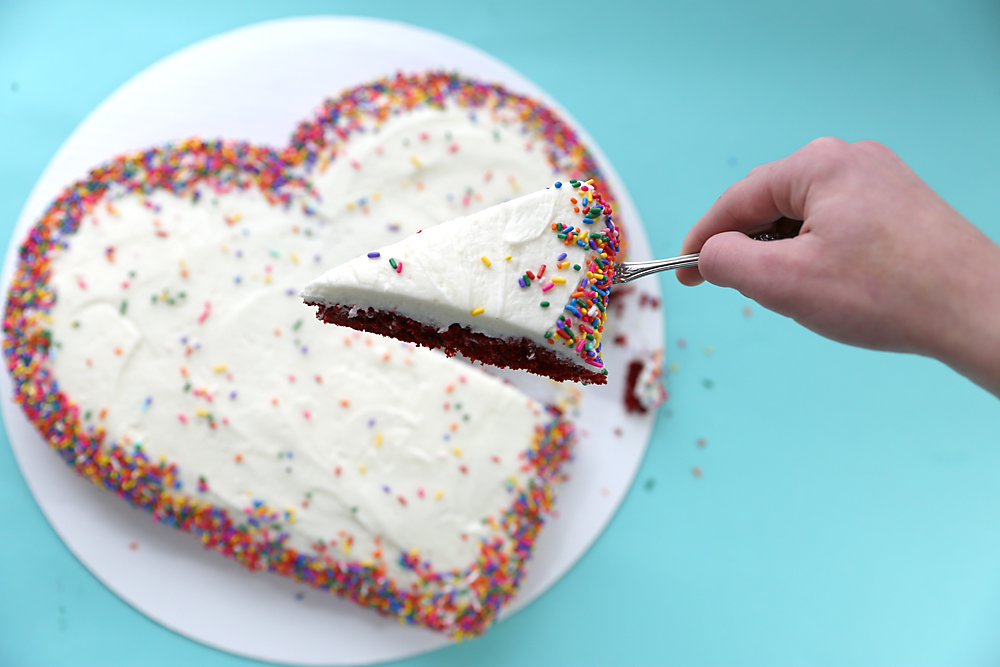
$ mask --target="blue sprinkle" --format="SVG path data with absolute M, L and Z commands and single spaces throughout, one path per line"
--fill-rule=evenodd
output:
M 554 185 L 557 189 L 562 187 L 562 183 L 557 181 Z
M 230 392 L 229 396 L 230 400 L 235 400 L 237 396 L 237 392 L 238 391 L 234 390 Z
M 566 253 L 562 253 L 557 257 L 557 261 L 563 261 L 565 258 L 566 260 L 567 255 Z
M 583 208 L 584 207 L 588 206 L 588 198 L 583 196 L 581 204 Z
M 589 239 L 589 245 L 592 249 L 596 251 L 598 247 L 595 241 L 591 239 L 590 241 Z
M 586 248 L 587 246 L 587 244 L 581 240 L 577 239 L 576 243 L 578 246 Z
M 387 485 L 383 485 L 383 491 L 388 494 L 389 492 L 390 494 L 390 487 Z
M 242 280 L 241 276 L 238 275 L 234 277 L 234 281 L 236 284 L 240 284 Z
M 293 296 L 295 293 L 295 289 L 293 288 L 290 288 L 286 289 L 286 295 L 291 296 Z
M 380 257 L 380 252 L 376 251 L 372 251 L 367 254 L 367 257 L 372 258 L 376 258 Z
M 518 282 L 521 288 L 527 287 L 526 286 L 523 278 L 519 278 Z
M 146 411 L 151 403 L 152 401 L 152 397 L 147 396 L 144 400 L 142 406 L 142 411 Z
M 309 349 L 308 346 L 303 345 L 301 348 L 302 355 L 303 354 L 307 354 Z
M 375 423 L 375 418 L 370 418 L 367 423 L 367 424 L 369 427 L 373 427 Z
M 314 261 L 316 262 L 320 262 L 321 260 L 321 255 L 317 254 L 315 255 L 314 256 Z

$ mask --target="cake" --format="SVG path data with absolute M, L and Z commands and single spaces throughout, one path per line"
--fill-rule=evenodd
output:
M 626 411 L 630 413 L 644 414 L 659 407 L 668 399 L 668 394 L 664 385 L 663 366 L 663 349 L 659 348 L 650 352 L 646 352 L 631 360 L 627 368 L 626 387 L 624 402 Z
M 565 184 L 557 181 L 553 186 L 419 232 L 399 242 L 366 253 L 332 269 L 306 285 L 301 295 L 306 304 L 317 307 L 317 317 L 325 322 L 397 338 L 495 366 L 523 369 L 558 380 L 603 384 L 607 374 L 601 354 L 601 342 L 619 241 L 610 206 L 590 183 L 573 180 Z
M 284 575 L 392 617 L 461 638 L 484 632 L 517 590 L 570 455 L 575 430 L 559 406 L 543 404 L 474 367 L 412 344 L 344 328 L 335 330 L 306 315 L 296 295 L 321 266 L 340 263 L 459 213 L 470 213 L 551 183 L 554 178 L 602 181 L 587 150 L 555 114 L 541 104 L 493 85 L 434 72 L 374 81 L 329 100 L 280 150 L 227 140 L 189 140 L 114 158 L 62 192 L 22 241 L 4 312 L 4 354 L 19 405 L 44 439 L 75 472 L 161 522 L 196 536 L 206 547 L 249 568 Z

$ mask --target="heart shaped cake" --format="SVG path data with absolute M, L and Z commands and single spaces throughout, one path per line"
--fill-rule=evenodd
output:
M 75 472 L 250 569 L 280 573 L 388 615 L 460 638 L 483 632 L 517 590 L 570 452 L 575 432 L 559 407 L 544 405 L 467 363 L 398 341 L 319 323 L 297 297 L 303 286 L 321 270 L 435 224 L 486 208 L 559 179 L 593 180 L 610 203 L 612 198 L 589 152 L 567 125 L 542 104 L 504 89 L 439 71 L 374 81 L 332 99 L 279 150 L 232 141 L 188 140 L 113 159 L 67 189 L 52 203 L 22 243 L 4 314 L 4 352 L 19 404 L 42 436 Z

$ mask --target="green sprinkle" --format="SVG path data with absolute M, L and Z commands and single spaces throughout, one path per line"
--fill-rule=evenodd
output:
M 553 337 L 553 333 L 551 332 L 546 332 L 545 334 L 545 338 L 551 338 Z
M 580 271 L 582 267 L 578 264 L 574 264 L 573 266 L 574 270 L 579 271 Z
M 395 259 L 390 257 L 389 262 L 390 266 L 394 269 L 398 268 L 397 267 L 397 264 Z
M 127 310 L 128 303 L 127 300 L 122 300 L 120 307 L 120 311 L 121 315 L 125 315 Z
M 269 255 L 276 258 L 279 257 L 279 251 L 276 249 L 270 249 L 269 251 Z
M 79 320 L 76 320 L 72 322 L 73 329 L 74 328 L 79 328 L 81 324 Z
M 189 391 L 191 387 L 191 383 L 190 382 L 186 382 L 183 388 L 184 393 Z
M 540 301 L 540 306 L 544 308 L 548 308 L 550 306 L 550 302 L 546 301 L 542 301 L 541 303 Z
M 294 330 L 298 330 L 301 326 L 303 322 L 304 321 L 300 318 L 292 325 L 292 329 Z

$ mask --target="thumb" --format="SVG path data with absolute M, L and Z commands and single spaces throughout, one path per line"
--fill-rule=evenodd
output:
M 698 268 L 705 280 L 718 286 L 734 288 L 767 308 L 781 312 L 793 303 L 796 293 L 801 290 L 806 240 L 803 236 L 773 241 L 757 241 L 740 232 L 730 231 L 714 235 L 705 242 L 700 252 Z

